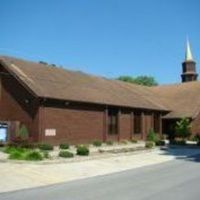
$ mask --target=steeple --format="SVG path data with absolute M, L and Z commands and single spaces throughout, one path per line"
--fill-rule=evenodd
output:
M 198 74 L 196 72 L 196 64 L 193 58 L 190 45 L 189 41 L 187 38 L 186 45 L 185 59 L 184 62 L 182 64 L 182 75 L 181 73 L 182 82 L 196 81 L 197 80 Z
M 189 40 L 187 38 L 186 44 L 186 48 L 185 57 L 185 61 L 193 61 L 193 57 L 192 54 Z

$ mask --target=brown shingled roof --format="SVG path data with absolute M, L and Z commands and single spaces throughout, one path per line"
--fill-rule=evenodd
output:
M 167 109 L 161 104 L 157 100 L 149 89 L 148 87 L 135 85 L 118 81 L 89 75 L 81 72 L 77 72 L 71 71 L 64 69 L 51 66 L 9 57 L 5 57 L 1 56 L 0 59 L 6 68 L 25 84 L 30 89 L 39 97 L 59 99 L 92 103 L 121 106 L 137 108 L 141 108 L 166 111 Z
M 34 93 L 39 97 L 51 98 L 58 99 L 75 101 L 119 106 L 150 109 L 154 110 L 171 111 L 163 118 L 169 118 L 194 117 L 200 112 L 200 82 L 190 82 L 171 85 L 167 85 L 152 87 L 148 87 L 127 83 L 120 81 L 107 79 L 86 74 L 81 72 L 77 72 L 51 66 L 51 65 L 40 64 L 35 62 L 31 62 L 9 57 L 0 57 L 0 60 L 8 70 L 24 83 Z
M 188 82 L 184 83 L 169 85 L 158 86 L 150 88 L 150 89 L 159 99 L 160 103 L 170 110 L 173 111 L 169 113 L 163 118 L 177 118 L 188 117 L 195 118 L 196 116 L 200 111 L 200 82 L 198 81 L 191 81 L 193 82 Z

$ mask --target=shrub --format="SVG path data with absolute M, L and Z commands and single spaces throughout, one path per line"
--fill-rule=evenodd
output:
M 20 146 L 21 148 L 32 149 L 37 148 L 37 145 L 33 143 L 27 142 L 26 143 L 22 143 Z
M 2 151 L 5 153 L 10 154 L 13 148 L 8 146 L 6 146 L 6 148 Z
M 106 144 L 109 145 L 113 145 L 113 141 L 108 140 L 107 142 L 106 140 Z
M 44 158 L 49 159 L 50 157 L 50 155 L 48 151 L 42 151 L 43 155 Z
M 155 143 L 156 146 L 164 146 L 165 145 L 165 141 L 163 140 L 157 140 Z
M 9 154 L 13 151 L 14 147 L 6 146 L 6 148 L 2 151 L 5 153 Z
M 197 142 L 198 141 L 196 135 L 195 136 L 191 136 L 189 139 L 190 141 L 194 141 Z
M 147 137 L 147 141 L 156 142 L 158 140 L 158 136 L 157 135 L 154 131 L 153 129 L 150 129 L 148 134 Z
M 133 143 L 137 143 L 139 142 L 135 139 L 131 139 L 131 142 Z
M 53 146 L 50 144 L 39 144 L 39 146 L 38 146 L 40 150 L 53 150 Z
M 197 142 L 197 146 L 200 146 L 200 134 L 199 134 L 195 136 Z
M 69 144 L 65 143 L 59 145 L 60 149 L 69 149 Z
M 27 141 L 16 142 L 16 139 L 14 143 L 14 141 L 12 141 L 6 144 L 6 146 L 18 148 L 31 149 L 39 147 L 36 145 L 37 144 L 31 143 Z
M 146 141 L 145 146 L 147 148 L 153 148 L 155 145 L 156 144 L 152 141 Z
M 5 152 L 9 154 L 9 159 L 22 160 L 42 160 L 43 157 L 42 156 L 40 153 L 41 152 L 34 151 L 30 151 L 30 150 L 18 147 L 17 148 L 15 147 L 6 147 L 4 151 Z
M 169 142 L 171 143 L 169 144 L 174 145 L 186 145 L 186 141 L 184 140 L 173 140 Z
M 43 157 L 41 153 L 37 151 L 31 151 L 26 154 L 25 155 L 25 160 L 34 161 L 39 161 L 43 159 Z
M 83 145 L 79 145 L 81 146 L 77 146 L 77 155 L 79 155 L 84 156 L 89 155 L 89 148 Z
M 200 142 L 200 135 L 199 134 L 194 136 L 193 135 L 193 139 L 192 137 L 193 141 Z
M 28 140 L 25 140 L 18 136 L 14 137 L 12 137 L 9 142 L 8 145 L 9 146 L 16 147 L 20 147 L 28 142 Z
M 94 141 L 93 144 L 94 146 L 99 147 L 102 145 L 102 142 L 97 140 L 98 141 Z
M 59 157 L 67 158 L 71 158 L 74 157 L 74 154 L 68 151 L 60 151 L 59 153 Z
M 18 151 L 14 151 L 12 152 L 11 152 L 8 158 L 14 160 L 23 160 L 24 158 L 24 154 L 22 152 Z
M 121 144 L 128 144 L 128 141 L 127 140 L 123 140 L 122 139 Z
M 162 140 L 163 140 L 167 139 L 167 135 L 163 134 L 161 134 L 160 136 L 159 134 L 159 139 Z
M 14 147 L 10 146 L 12 147 L 8 146 L 4 149 L 4 152 L 10 154 L 14 152 L 18 152 L 23 153 L 28 150 L 25 149 L 20 147 Z

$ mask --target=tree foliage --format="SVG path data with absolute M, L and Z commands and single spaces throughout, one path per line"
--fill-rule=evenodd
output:
M 17 134 L 17 136 L 23 140 L 27 140 L 29 136 L 29 132 L 26 126 L 23 124 L 20 128 Z
M 148 86 L 154 86 L 158 85 L 158 84 L 154 77 L 150 76 L 139 76 L 135 77 L 127 76 L 121 76 L 117 78 L 117 80 L 121 80 L 122 81 L 131 83 L 136 84 Z
M 176 122 L 175 130 L 177 138 L 178 137 L 180 137 L 184 139 L 188 138 L 191 134 L 191 130 L 190 121 L 188 118 L 184 118 L 180 119 L 180 120 Z

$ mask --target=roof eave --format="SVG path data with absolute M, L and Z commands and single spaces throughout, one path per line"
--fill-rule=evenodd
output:
M 115 104 L 99 102 L 84 101 L 78 100 L 69 99 L 55 98 L 47 96 L 39 96 L 40 99 L 47 99 L 45 100 L 49 99 L 61 101 L 65 101 L 78 103 L 93 104 L 105 106 L 113 106 L 125 108 L 134 109 L 148 110 L 155 111 L 165 112 L 169 112 L 171 111 L 163 109 L 155 108 L 150 108 L 138 106 L 137 107 L 135 106 L 131 106 L 125 105 Z

